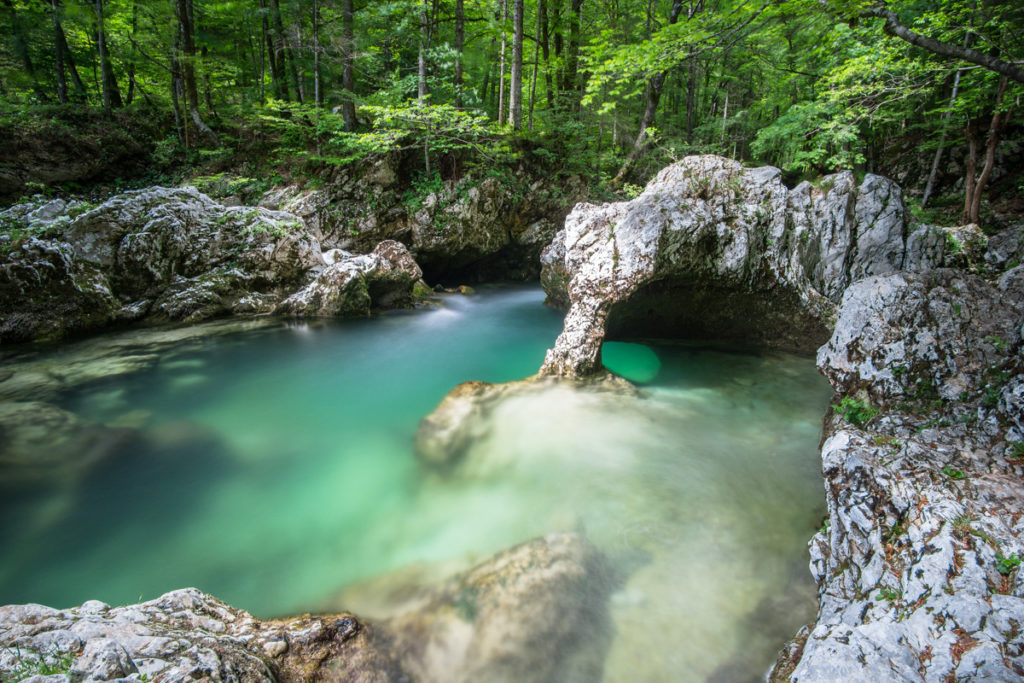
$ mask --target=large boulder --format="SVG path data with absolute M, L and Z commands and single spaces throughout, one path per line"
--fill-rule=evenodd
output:
M 606 336 L 679 336 L 730 339 L 809 351 L 827 339 L 835 309 L 847 285 L 860 278 L 905 270 L 924 270 L 941 262 L 945 245 L 943 230 L 910 223 L 896 184 L 870 174 L 859 183 L 850 171 L 829 176 L 817 185 L 806 182 L 789 191 L 783 182 L 781 170 L 770 167 L 749 169 L 732 160 L 711 156 L 692 156 L 662 170 L 634 201 L 601 205 L 578 204 L 542 257 L 542 281 L 552 303 L 568 307 L 564 330 L 545 360 L 542 373 L 580 377 L 600 368 L 600 347 Z
M 772 675 L 772 681 L 888 680 L 1019 680 L 1024 674 L 1024 576 L 1019 566 L 1024 553 L 1024 499 L 1021 495 L 1024 400 L 1024 356 L 1022 342 L 1024 268 L 1007 273 L 996 287 L 963 271 L 941 270 L 916 275 L 901 273 L 866 278 L 846 289 L 832 338 L 818 353 L 819 368 L 837 391 L 837 401 L 826 419 L 821 453 L 829 517 L 825 528 L 810 541 L 811 569 L 819 585 L 818 617 L 784 652 Z

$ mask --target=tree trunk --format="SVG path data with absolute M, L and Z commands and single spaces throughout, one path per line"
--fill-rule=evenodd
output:
M 565 88 L 565 73 L 564 64 L 562 59 L 563 47 L 563 39 L 561 19 L 561 11 L 563 0 L 553 0 L 552 9 L 553 37 L 553 45 L 554 49 L 556 66 L 555 87 L 556 88 L 554 100 L 556 105 L 561 99 L 561 94 Z
M 313 0 L 312 15 L 312 27 L 313 31 L 312 42 L 312 47 L 314 63 L 313 68 L 314 106 L 319 109 L 323 104 L 323 98 L 321 86 L 321 79 L 320 56 L 321 49 L 320 40 L 320 9 L 319 0 Z
M 499 126 L 503 124 L 504 108 L 505 65 L 506 45 L 506 39 L 505 30 L 507 18 L 507 4 L 508 0 L 501 0 L 501 39 L 500 58 L 498 88 L 499 88 L 498 99 L 497 122 Z
M 64 56 L 61 43 L 62 32 L 58 13 L 59 11 L 58 0 L 51 0 L 51 15 L 52 25 L 54 32 L 55 58 L 55 68 L 57 79 L 57 88 L 58 100 L 60 104 L 68 104 L 68 99 L 67 85 L 65 77 Z
M 523 58 L 524 0 L 513 0 L 513 34 L 512 57 L 510 80 L 509 115 L 509 121 L 512 125 L 514 132 L 522 129 L 522 74 Z
M 947 133 L 945 126 L 943 126 L 939 144 L 932 163 L 922 198 L 921 207 L 925 208 L 931 196 L 946 141 Z M 952 107 L 956 101 L 962 72 L 959 68 L 956 72 L 951 95 L 947 111 L 943 113 L 942 119 L 943 125 L 948 121 L 952 113 Z M 969 28 L 964 38 L 963 47 L 969 47 L 972 33 Z M 972 8 L 970 24 L 973 28 L 974 12 Z
M 182 70 L 182 79 L 190 117 L 198 133 L 213 142 L 218 142 L 217 136 L 201 117 L 198 106 L 198 95 L 194 67 L 195 54 L 194 31 L 191 14 L 189 10 L 189 0 L 177 0 L 176 6 L 181 34 L 181 48 L 185 57 L 181 60 Z
M 428 0 L 423 0 L 420 16 L 420 37 L 418 61 L 418 90 L 417 101 L 420 106 L 425 105 L 425 100 L 428 94 L 427 77 L 427 66 L 426 62 L 429 37 L 429 7 Z
M 128 91 L 124 104 L 129 105 L 132 103 L 137 85 L 135 75 L 136 38 L 138 22 L 138 4 L 133 0 L 132 5 L 131 38 L 131 55 L 127 65 L 128 87 Z
M 88 93 L 75 64 L 73 56 L 67 43 L 65 33 L 58 17 L 58 22 L 55 28 L 59 48 L 63 54 L 64 58 L 64 62 L 72 78 L 72 81 L 80 99 L 84 101 L 88 98 Z M 60 0 L 53 0 L 58 10 L 61 8 Z
M 925 209 L 932 194 L 945 144 L 947 135 L 944 127 L 933 159 L 922 198 L 921 207 Z M 962 71 L 958 69 L 955 75 L 952 91 L 949 103 L 949 109 L 943 113 L 942 118 L 943 123 L 947 122 L 951 114 L 951 108 L 955 104 L 958 94 Z
M 540 44 L 545 64 L 545 76 L 546 96 L 549 109 L 554 108 L 554 94 L 552 84 L 552 80 L 549 43 L 549 32 L 547 6 L 547 0 L 538 0 L 538 19 L 541 33 Z
M 540 15 L 543 11 L 544 0 L 538 0 L 538 16 L 535 29 L 535 44 L 529 101 L 528 130 L 533 131 L 533 119 L 536 89 L 539 64 L 539 53 L 541 41 L 541 26 Z
M 455 91 L 454 100 L 456 108 L 463 105 L 462 97 L 463 77 L 464 30 L 465 26 L 464 0 L 456 0 L 455 9 L 455 47 L 456 55 L 454 79 L 454 87 Z
M 615 184 L 622 183 L 636 162 L 645 150 L 648 144 L 648 138 L 647 131 L 653 124 L 664 85 L 667 72 L 662 72 L 655 75 L 648 84 L 646 91 L 647 99 L 638 134 L 626 159 L 613 180 Z M 669 18 L 669 24 L 675 24 L 682 9 L 682 0 L 673 0 Z
M 121 108 L 123 105 L 118 88 L 116 79 L 114 76 L 106 41 L 105 22 L 103 6 L 103 0 L 95 0 L 94 7 L 96 19 L 97 48 L 101 72 L 102 86 L 102 98 L 104 110 L 108 112 L 113 108 Z
M 269 25 L 272 50 L 271 55 L 271 66 L 274 73 L 275 88 L 280 98 L 284 100 L 291 100 L 290 93 L 286 80 L 287 66 L 287 51 L 283 23 L 278 0 L 269 0 Z
M 567 105 L 570 110 L 574 111 L 579 107 L 580 96 L 578 78 L 578 69 L 581 34 L 582 8 L 583 0 L 571 0 L 572 15 L 569 34 L 568 52 L 566 63 L 565 93 L 568 99 Z
M 342 83 L 344 94 L 342 109 L 345 130 L 350 132 L 356 129 L 356 120 L 354 96 L 355 83 L 354 76 L 355 38 L 354 37 L 354 13 L 353 0 L 343 0 L 342 5 L 344 52 L 343 58 Z
M 980 205 L 983 192 L 993 168 L 995 152 L 998 145 L 1000 132 L 1003 125 L 1012 115 L 1012 110 L 1005 112 L 1000 111 L 1003 96 L 1008 84 L 1008 78 L 1004 76 L 1000 81 L 995 101 L 994 111 L 989 128 L 986 144 L 985 164 L 974 185 L 973 191 L 968 189 L 964 220 L 968 223 L 978 223 L 980 218 Z M 974 174 L 976 163 L 973 158 L 976 154 L 976 144 L 972 137 L 970 141 L 971 151 L 971 164 L 968 170 L 970 176 Z

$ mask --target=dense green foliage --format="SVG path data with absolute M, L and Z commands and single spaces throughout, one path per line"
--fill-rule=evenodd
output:
M 279 0 L 0 0 L 0 126 L 47 105 L 138 110 L 142 119 L 165 122 L 163 132 L 150 140 L 157 160 L 214 158 L 245 150 L 273 153 L 288 168 L 348 164 L 369 154 L 417 148 L 428 176 L 432 159 L 466 153 L 488 161 L 530 149 L 599 184 L 610 181 L 634 147 L 644 156 L 619 179 L 642 180 L 668 160 L 690 153 L 720 153 L 747 161 L 771 163 L 808 178 L 842 168 L 895 173 L 923 188 L 935 149 L 948 147 L 968 190 L 963 215 L 971 219 L 972 191 L 985 188 L 988 146 L 1016 135 L 1024 84 L 997 69 L 909 43 L 884 17 L 890 11 L 898 26 L 954 50 L 968 49 L 1011 70 L 1024 58 L 1024 5 L 1015 1 L 921 0 L 767 0 Z M 518 5 L 523 27 L 516 41 Z

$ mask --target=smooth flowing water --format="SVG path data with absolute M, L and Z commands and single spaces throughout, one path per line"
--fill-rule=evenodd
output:
M 324 609 L 374 610 L 373 579 L 413 566 L 457 570 L 518 542 L 553 531 L 581 531 L 607 555 L 625 579 L 610 601 L 615 634 L 605 665 L 606 681 L 756 680 L 771 664 L 780 645 L 814 614 L 814 588 L 807 570 L 806 542 L 820 524 L 824 504 L 816 445 L 829 390 L 809 359 L 774 353 L 739 353 L 686 344 L 607 345 L 608 365 L 643 383 L 640 398 L 554 387 L 513 397 L 497 405 L 486 431 L 455 470 L 441 474 L 424 469 L 412 452 L 417 424 L 455 384 L 470 379 L 503 382 L 535 373 L 561 326 L 561 315 L 542 306 L 543 293 L 534 287 L 493 287 L 470 297 L 448 297 L 439 310 L 403 312 L 358 321 L 266 326 L 242 332 L 189 337 L 155 351 L 145 345 L 153 331 L 121 333 L 7 361 L 0 371 L 101 375 L 90 363 L 121 373 L 62 389 L 49 400 L 101 424 L 132 424 L 145 437 L 134 452 L 87 475 L 5 495 L 0 504 L 0 604 L 32 601 L 64 607 L 94 598 L 117 604 L 152 598 L 175 587 L 194 586 L 263 617 Z

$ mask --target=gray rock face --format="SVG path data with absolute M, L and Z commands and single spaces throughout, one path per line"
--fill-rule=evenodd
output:
M 220 205 L 193 188 L 157 188 L 123 193 L 82 214 L 82 205 L 19 205 L 0 214 L 0 220 L 40 236 L 9 247 L 0 268 L 0 342 L 54 338 L 116 322 L 145 318 L 193 322 L 223 315 L 268 313 L 277 310 L 290 315 L 333 315 L 368 312 L 370 305 L 391 305 L 409 300 L 413 281 L 407 275 L 419 269 L 406 250 L 391 244 L 375 251 L 368 257 L 349 257 L 349 266 L 333 252 L 330 265 L 324 260 L 319 239 L 318 200 L 304 195 L 304 202 L 293 201 L 314 224 L 309 229 L 297 215 L 268 209 Z M 346 278 L 337 273 L 323 274 L 325 267 L 353 273 Z M 307 303 L 280 304 L 294 294 Z M 344 300 L 347 292 L 353 293 L 354 301 Z M 312 287 L 304 297 L 295 293 Z
M 819 614 L 801 649 L 797 641 L 784 652 L 771 680 L 818 681 L 849 680 L 1019 680 L 1024 674 L 1024 581 L 1015 558 L 1024 557 L 1024 498 L 1020 481 L 1024 468 L 1012 445 L 1023 440 L 1020 425 L 1024 409 L 1024 361 L 1020 334 L 1024 303 L 1012 284 L 1018 276 L 1008 273 L 1006 288 L 996 288 L 975 276 L 951 269 L 914 275 L 902 273 L 866 278 L 846 289 L 833 336 L 818 353 L 818 365 L 844 401 L 826 419 L 822 458 L 829 515 L 827 527 L 810 542 L 811 569 L 819 584 Z M 870 403 L 879 414 L 856 410 Z
M 150 602 L 112 608 L 95 600 L 65 611 L 33 604 L 0 606 L 0 678 L 18 671 L 39 671 L 42 664 L 62 671 L 48 683 L 147 679 L 173 683 L 194 681 L 354 681 L 384 683 L 410 681 L 589 681 L 598 680 L 609 633 L 605 604 L 615 582 L 597 549 L 575 534 L 553 534 L 510 549 L 416 598 L 414 606 L 375 627 L 347 613 L 262 621 L 194 589 L 176 590 Z
M 539 272 L 538 255 L 556 234 L 555 221 L 560 222 L 568 206 L 585 195 L 586 185 L 578 178 L 570 178 L 560 188 L 541 181 L 531 183 L 524 174 L 515 170 L 500 176 L 469 174 L 461 178 L 403 191 L 399 187 L 399 177 L 408 174 L 397 158 L 380 158 L 369 168 L 342 169 L 329 185 L 329 190 L 304 191 L 296 187 L 277 188 L 265 194 L 259 206 L 279 209 L 301 217 L 325 247 L 368 253 L 380 241 L 393 240 L 405 243 L 432 282 L 441 277 L 464 277 L 470 279 L 533 279 Z
M 845 288 L 856 279 L 908 269 L 922 270 L 941 263 L 945 242 L 941 230 L 909 224 L 898 186 L 883 178 L 869 174 L 859 186 L 850 171 L 826 177 L 818 187 L 806 182 L 788 191 L 778 168 L 749 169 L 719 156 L 691 156 L 661 171 L 636 200 L 600 206 L 578 204 L 542 257 L 542 280 L 551 302 L 568 306 L 564 331 L 545 360 L 542 373 L 582 377 L 600 367 L 600 346 L 606 335 L 652 333 L 739 339 L 775 346 L 809 350 L 827 339 L 830 320 Z

